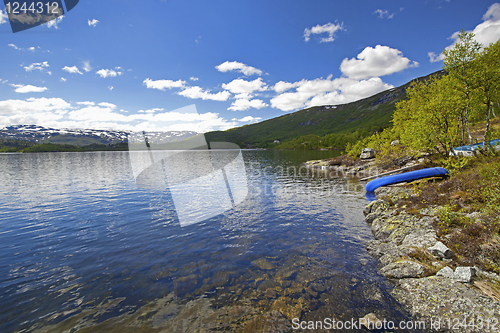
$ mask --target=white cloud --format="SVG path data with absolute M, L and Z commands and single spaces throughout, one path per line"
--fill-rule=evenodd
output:
M 15 88 L 17 89 L 13 90 L 17 93 L 24 93 L 39 92 L 43 92 L 47 90 L 49 88 L 43 87 L 39 87 L 31 85 L 13 84 L 10 85 Z
M 62 68 L 62 70 L 68 72 L 68 73 L 77 74 L 83 75 L 83 73 L 79 70 L 77 66 L 71 66 L 73 67 L 66 66 Z
M 86 101 L 82 102 L 77 102 L 78 105 L 82 105 L 91 106 L 95 105 L 95 103 L 90 101 Z
M 68 80 L 66 78 L 62 77 L 60 79 L 61 82 L 65 82 Z
M 483 16 L 483 21 L 489 21 L 487 20 L 496 21 L 500 20 L 500 4 L 498 3 L 494 3 L 489 7 L 487 11 Z
M 494 3 L 489 7 L 485 13 L 482 18 L 483 22 L 478 25 L 471 31 L 466 32 L 471 32 L 475 35 L 474 39 L 485 47 L 492 43 L 496 42 L 500 37 L 500 3 Z M 442 53 L 437 56 L 435 52 L 429 52 L 428 54 L 430 62 L 435 62 L 444 60 L 444 54 Z M 449 39 L 453 40 L 453 43 L 444 49 L 451 50 L 459 40 L 458 36 L 460 32 L 458 31 L 454 33 Z
M 214 94 L 209 91 L 204 91 L 201 87 L 197 86 L 192 86 L 181 91 L 176 94 L 189 98 L 194 99 L 210 100 L 219 101 L 224 101 L 228 100 L 231 94 L 227 91 L 217 92 L 219 93 Z
M 268 104 L 264 103 L 265 102 L 259 99 L 237 98 L 231 105 L 228 109 L 228 110 L 237 111 L 244 111 L 249 109 L 252 108 L 260 109 L 269 106 Z
M 82 67 L 85 72 L 89 72 L 93 69 L 91 65 L 90 66 L 90 61 L 88 60 L 84 61 L 83 62 L 83 67 Z
M 96 26 L 99 22 L 99 20 L 95 19 L 94 18 L 91 22 L 90 18 L 88 21 L 88 25 L 93 27 L 97 27 Z
M 321 38 L 320 41 L 321 43 L 326 42 L 331 42 L 335 40 L 334 36 L 335 32 L 339 31 L 340 30 L 344 30 L 343 25 L 343 23 L 337 24 L 331 23 L 331 22 L 324 25 L 319 25 L 319 24 L 311 28 L 306 28 L 304 31 L 304 39 L 307 43 L 310 39 L 311 34 L 322 34 L 327 33 L 329 37 L 325 38 Z
M 247 116 L 245 117 L 240 119 L 234 118 L 233 117 L 232 121 L 242 122 L 246 122 L 255 123 L 263 119 L 261 117 L 257 117 Z
M 8 100 L 0 101 L 0 115 L 16 115 L 28 113 L 53 112 L 57 114 L 65 114 L 72 106 L 61 98 L 29 98 L 25 100 Z
M 45 62 L 39 63 L 34 63 L 28 66 L 24 66 L 24 69 L 28 72 L 34 71 L 35 70 L 39 70 L 39 71 L 48 73 L 50 75 L 52 74 L 51 71 L 48 71 L 47 68 L 50 67 L 50 66 L 46 60 Z
M 123 69 L 120 67 L 115 67 L 115 70 L 111 69 L 102 69 L 97 71 L 96 74 L 100 75 L 102 78 L 113 77 L 119 76 L 123 74 Z
M 59 29 L 58 25 L 62 20 L 64 16 L 60 16 L 50 21 L 45 24 L 48 28 L 52 28 L 52 27 L 56 29 L 56 30 Z
M 137 112 L 142 113 L 154 113 L 164 111 L 164 109 L 162 108 L 151 108 L 153 109 L 144 110 L 140 110 Z
M 333 79 L 330 77 L 326 79 L 320 78 L 313 80 L 301 80 L 292 84 L 296 87 L 295 91 L 281 93 L 277 96 L 271 99 L 271 106 L 284 111 L 290 111 L 312 106 L 323 105 L 333 105 L 347 103 L 371 96 L 379 92 L 392 88 L 393 86 L 384 82 L 378 77 L 365 80 L 357 80 L 345 77 Z
M 190 77 L 190 80 L 193 81 L 197 81 L 200 79 L 196 77 Z
M 218 71 L 222 72 L 235 71 L 243 73 L 245 76 L 256 75 L 262 75 L 263 73 L 262 71 L 258 69 L 236 61 L 231 62 L 227 61 L 215 67 Z
M 99 106 L 108 108 L 113 109 L 115 109 L 117 106 L 115 104 L 104 102 L 102 102 L 98 104 Z
M 500 37 L 500 3 L 494 3 L 489 7 L 487 11 L 483 16 L 483 22 L 474 28 L 473 32 L 475 36 L 475 39 L 485 47 L 492 43 L 496 42 Z
M 444 54 L 442 53 L 438 55 L 436 53 L 432 52 L 428 52 L 428 55 L 431 63 L 432 63 L 444 60 Z
M 38 50 L 41 50 L 40 46 L 34 47 L 34 46 L 26 48 L 21 48 L 14 44 L 11 43 L 7 45 L 15 49 L 15 50 L 26 51 L 34 52 Z M 50 52 L 49 50 L 43 51 L 42 49 L 42 52 Z
M 247 110 L 251 108 L 255 108 L 260 109 L 269 105 L 258 99 L 252 99 L 253 97 L 252 93 L 256 91 L 264 91 L 268 89 L 267 85 L 262 81 L 262 78 L 259 78 L 252 81 L 248 81 L 241 79 L 236 79 L 227 84 L 222 84 L 222 87 L 228 91 L 236 95 L 235 100 L 228 109 L 234 111 L 242 111 Z
M 374 48 L 370 47 L 366 47 L 362 52 L 357 55 L 357 59 L 349 59 L 345 58 L 342 62 L 340 68 L 343 74 L 350 78 L 357 79 L 363 79 L 387 75 L 404 70 L 404 69 L 419 66 L 418 62 L 411 62 L 408 58 L 404 57 L 401 51 L 385 46 L 378 45 Z
M 113 86 L 108 86 L 108 88 L 111 92 L 114 88 Z
M 262 80 L 262 78 L 259 78 L 252 81 L 248 81 L 241 79 L 236 79 L 227 84 L 222 84 L 222 88 L 223 88 L 235 94 L 249 94 L 255 91 L 263 91 L 267 90 L 267 86 Z
M 0 8 L 0 25 L 5 23 L 8 22 L 8 16 L 6 10 L 4 13 Z
M 164 91 L 167 89 L 178 88 L 184 88 L 186 83 L 186 81 L 179 80 L 175 81 L 171 80 L 152 80 L 148 78 L 143 81 L 143 85 L 144 83 L 148 89 L 156 89 Z
M 130 116 L 127 116 L 114 112 L 116 106 L 112 104 L 106 105 L 108 103 L 101 103 L 97 106 L 87 106 L 81 109 L 75 110 L 68 113 L 68 118 L 73 121 L 88 122 L 94 122 L 98 121 L 102 123 L 103 122 L 125 122 L 130 121 Z
M 395 14 L 394 13 L 390 14 L 389 14 L 388 10 L 384 10 L 378 9 L 373 13 L 379 15 L 379 18 L 386 18 L 391 19 L 393 18 Z
M 273 90 L 277 92 L 277 93 L 281 93 L 290 89 L 298 86 L 298 82 L 292 83 L 291 83 L 284 81 L 279 81 L 273 86 Z

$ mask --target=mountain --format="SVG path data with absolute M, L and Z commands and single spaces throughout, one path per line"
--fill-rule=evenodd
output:
M 5 127 L 0 129 L 0 140 L 15 140 L 26 141 L 37 144 L 46 143 L 77 146 L 81 147 L 91 145 L 114 145 L 122 143 L 128 143 L 129 139 L 135 139 L 144 140 L 144 134 L 139 132 L 131 132 L 108 130 L 76 129 L 61 129 L 47 128 L 36 125 L 16 125 Z M 169 132 L 147 132 L 148 142 L 153 143 L 166 143 L 179 141 L 196 135 L 199 133 L 188 131 L 171 131 Z
M 353 132 L 361 128 L 376 128 L 389 126 L 396 103 L 406 97 L 406 90 L 412 82 L 416 80 L 420 81 L 428 79 L 432 76 L 442 76 L 445 72 L 441 70 L 425 76 L 418 78 L 406 84 L 351 103 L 337 105 L 315 106 L 261 122 L 223 131 L 217 131 L 204 133 L 208 142 L 221 142 L 228 141 L 238 144 L 242 147 L 253 146 L 266 147 L 275 140 L 286 141 L 310 134 L 321 136 L 332 133 L 340 133 Z

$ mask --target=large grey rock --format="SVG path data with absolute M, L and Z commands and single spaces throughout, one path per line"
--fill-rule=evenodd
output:
M 407 246 L 413 246 L 418 247 L 427 248 L 431 246 L 437 242 L 436 231 L 429 229 L 425 229 L 423 230 L 418 230 L 407 235 L 403 240 L 402 245 Z
M 373 233 L 376 239 L 384 240 L 390 242 L 395 241 L 398 245 L 402 243 L 406 236 L 419 230 L 425 230 L 429 229 L 427 223 L 424 219 L 420 219 L 412 215 L 402 213 L 402 214 L 392 216 L 388 213 L 383 216 L 387 218 L 378 218 L 373 221 L 371 227 Z
M 473 267 L 457 267 L 455 270 L 454 275 L 454 279 L 455 279 L 460 282 L 464 282 L 469 283 L 475 275 L 475 268 Z
M 424 274 L 424 267 L 418 263 L 413 261 L 405 260 L 404 261 L 400 261 L 392 263 L 384 267 L 379 272 L 386 277 L 399 279 L 403 278 L 420 277 Z
M 364 148 L 361 153 L 360 158 L 363 159 L 370 159 L 375 157 L 375 150 L 372 148 Z
M 417 320 L 424 320 L 426 323 L 426 329 L 430 327 L 431 319 L 435 324 L 437 318 L 441 318 L 441 328 L 437 331 L 456 332 L 488 332 L 484 328 L 481 330 L 476 327 L 466 326 L 460 328 L 460 330 L 448 330 L 448 327 L 444 325 L 445 318 L 450 320 L 452 323 L 457 320 L 461 322 L 467 314 L 467 318 L 481 318 L 484 324 L 488 321 L 498 321 L 498 315 L 500 312 L 500 302 L 484 296 L 481 292 L 471 287 L 467 284 L 462 283 L 438 276 L 433 276 L 416 279 L 412 278 L 399 280 L 392 293 L 396 300 L 400 302 Z
M 441 258 L 448 259 L 452 259 L 453 255 L 453 252 L 445 245 L 441 242 L 439 241 L 433 246 L 428 248 L 428 251 L 437 256 Z
M 380 266 L 383 267 L 395 262 L 400 261 L 404 258 L 408 257 L 416 252 L 416 248 L 412 247 L 402 246 L 396 246 L 391 248 L 389 247 L 385 247 L 383 255 L 379 259 Z M 395 244 L 393 242 L 385 244 Z
M 436 273 L 436 276 L 441 276 L 449 279 L 453 279 L 454 277 L 454 272 L 451 268 L 446 266 L 447 267 L 444 267 L 439 271 Z

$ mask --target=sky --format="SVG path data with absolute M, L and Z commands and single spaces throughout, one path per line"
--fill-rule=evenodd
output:
M 200 132 L 223 130 L 262 121 L 315 105 L 335 105 L 351 102 L 406 83 L 414 78 L 427 75 L 442 68 L 443 50 L 453 46 L 461 29 L 474 32 L 477 40 L 485 46 L 500 39 L 500 2 L 481 0 L 375 1 L 371 0 L 253 1 L 131 0 L 82 1 L 62 17 L 43 25 L 17 33 L 12 32 L 4 6 L 0 7 L 0 127 L 15 125 L 38 125 L 57 128 L 111 129 L 133 131 L 186 130 Z

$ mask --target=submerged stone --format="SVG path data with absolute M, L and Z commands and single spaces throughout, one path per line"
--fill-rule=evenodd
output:
M 252 261 L 252 265 L 256 266 L 261 269 L 268 270 L 274 269 L 277 266 L 264 258 L 259 258 L 259 259 Z

